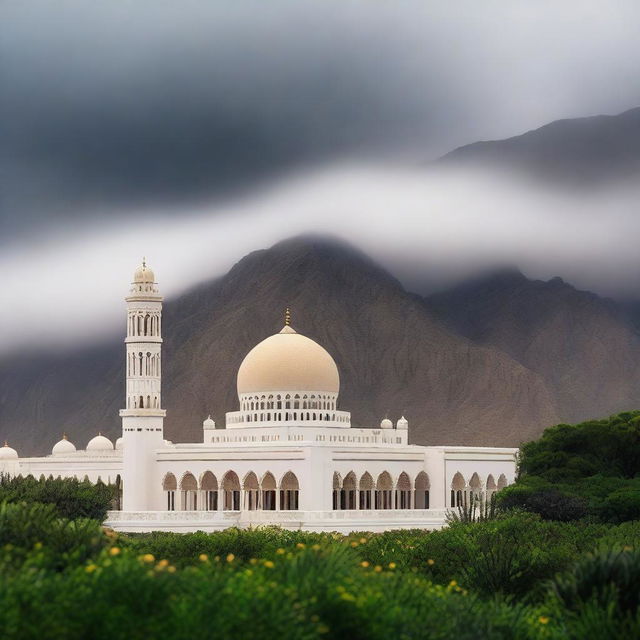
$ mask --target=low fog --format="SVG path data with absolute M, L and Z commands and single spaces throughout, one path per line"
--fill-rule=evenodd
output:
M 171 297 L 199 282 L 221 275 L 249 251 L 268 247 L 284 237 L 310 232 L 338 237 L 369 253 L 411 289 L 424 293 L 496 266 L 516 265 L 529 277 L 547 279 L 558 274 L 576 286 L 609 295 L 638 296 L 637 240 L 640 224 L 637 214 L 638 190 L 622 194 L 619 189 L 583 198 L 533 188 L 506 176 L 409 169 L 386 165 L 343 165 L 293 177 L 229 204 L 182 211 L 179 219 L 136 218 L 99 225 L 92 222 L 77 228 L 72 239 L 61 231 L 29 246 L 4 251 L 0 260 L 2 283 L 0 306 L 0 352 L 55 344 L 63 347 L 78 340 L 100 340 L 122 330 L 125 297 L 132 274 L 144 255 L 155 272 L 164 295 Z
M 127 284 L 144 254 L 155 270 L 165 295 L 172 296 L 201 281 L 224 273 L 246 253 L 300 233 L 327 233 L 354 244 L 390 270 L 410 289 L 425 293 L 496 266 L 516 265 L 532 278 L 560 276 L 576 285 L 608 295 L 638 297 L 637 192 L 621 187 L 584 194 L 531 186 L 511 176 L 434 170 L 429 163 L 459 145 L 518 134 L 557 119 L 617 113 L 639 105 L 640 5 L 636 0 L 561 2 L 554 0 L 461 0 L 457 2 L 327 0 L 163 3 L 149 1 L 91 2 L 60 0 L 56 2 L 8 1 L 0 6 L 0 352 L 15 349 L 65 348 L 78 339 L 89 341 L 121 333 Z

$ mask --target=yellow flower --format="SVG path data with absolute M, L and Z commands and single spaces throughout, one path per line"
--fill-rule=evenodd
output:
M 452 580 L 449 584 L 450 587 L 455 587 L 457 586 L 457 582 L 456 580 Z
M 306 545 L 303 543 L 300 542 L 296 544 L 296 548 L 299 549 L 304 549 Z
M 154 562 L 155 559 L 153 554 L 147 553 L 149 554 L 144 554 L 142 557 L 143 562 L 147 563 L 151 563 Z
M 109 551 L 109 553 L 111 556 L 115 556 L 120 554 L 121 553 L 121 549 L 118 547 L 113 546 Z
M 167 568 L 167 571 L 170 573 L 175 573 L 176 571 L 176 567 L 172 565 Z
M 546 616 L 540 616 L 538 620 L 539 620 L 540 624 L 546 625 L 550 620 L 550 618 Z
M 389 566 L 389 569 L 395 569 L 396 567 L 397 566 L 395 562 L 390 562 L 388 566 Z
M 365 544 L 367 542 L 367 538 L 363 538 L 365 537 L 361 538 L 360 538 L 359 542 L 362 544 Z
M 436 563 L 435 562 L 434 560 L 430 558 L 430 559 L 427 560 L 427 564 L 430 566 L 432 566 Z
M 167 567 L 169 563 L 168 560 L 164 559 L 161 559 L 156 566 L 157 569 L 161 570 Z
M 91 573 L 95 571 L 97 568 L 98 567 L 94 564 L 89 564 L 85 569 L 85 570 L 87 573 Z
M 232 563 L 233 562 L 235 558 L 234 554 L 230 553 L 229 553 L 226 558 L 226 560 L 228 563 Z
M 199 560 L 202 562 L 207 562 L 208 560 L 209 559 L 207 554 L 203 553 L 199 555 Z
M 374 571 L 379 573 L 380 572 L 382 571 L 382 567 L 380 565 L 376 565 L 374 568 Z
M 628 545 L 625 545 L 623 548 L 624 551 L 632 551 L 633 549 L 633 547 Z
M 257 564 L 258 560 L 255 558 L 251 558 L 249 562 L 250 562 L 251 565 L 253 565 Z
M 264 566 L 267 568 L 274 568 L 275 565 L 273 561 L 268 560 L 264 562 Z
M 317 551 L 321 549 L 321 546 L 318 544 L 314 544 L 311 548 L 315 551 Z
M 369 562 L 367 561 L 362 561 L 359 565 L 365 568 L 369 567 Z
M 34 549 L 38 550 L 42 548 L 43 544 L 40 542 L 36 542 L 34 545 Z
M 281 548 L 278 548 L 276 551 L 277 554 L 280 555 L 284 555 L 285 553 L 285 549 Z
M 359 543 L 354 541 L 350 543 L 350 546 L 354 548 L 358 546 Z

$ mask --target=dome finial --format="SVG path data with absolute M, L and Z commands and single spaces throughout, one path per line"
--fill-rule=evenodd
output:
M 67 440 L 68 439 L 67 436 L 66 432 L 63 432 L 62 436 L 63 440 Z
M 146 258 L 144 255 L 142 261 L 142 266 L 146 268 Z
M 4 447 L 8 447 L 8 442 L 5 438 L 4 445 Z
M 290 308 L 288 307 L 286 307 L 285 312 L 285 317 L 284 315 L 285 321 L 285 326 L 291 326 L 291 315 Z

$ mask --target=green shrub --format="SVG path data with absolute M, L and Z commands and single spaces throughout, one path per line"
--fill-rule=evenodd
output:
M 70 518 L 90 518 L 103 521 L 116 495 L 115 487 L 101 483 L 93 484 L 87 481 L 79 481 L 74 478 L 41 478 L 37 480 L 32 476 L 22 477 L 11 477 L 0 474 L 0 502 L 21 502 L 50 504 L 54 505 L 60 516 Z
M 568 625 L 574 637 L 616 637 L 623 638 L 640 637 L 640 551 L 629 550 L 609 551 L 588 556 L 579 562 L 572 571 L 556 578 L 551 585 L 552 594 L 560 605 L 560 610 L 567 613 Z
M 0 567 L 4 572 L 20 568 L 28 556 L 33 561 L 37 561 L 38 566 L 59 570 L 71 564 L 78 564 L 93 556 L 110 543 L 104 534 L 98 522 L 86 519 L 71 521 L 59 516 L 53 505 L 17 503 L 0 503 Z

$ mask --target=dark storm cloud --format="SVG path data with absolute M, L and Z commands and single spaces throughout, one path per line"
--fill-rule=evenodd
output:
M 154 2 L 6 2 L 0 11 L 0 223 L 5 241 L 14 232 L 79 217 L 113 215 L 134 209 L 179 214 L 181 206 L 248 186 L 283 171 L 343 156 L 427 158 L 479 136 L 506 136 L 554 117 L 621 110 L 640 101 L 640 88 L 629 83 L 640 48 L 635 37 L 638 11 L 633 2 L 589 3 L 563 8 L 552 2 L 462 2 L 453 9 L 450 3 L 398 2 L 197 2 L 193 0 L 174 5 Z

